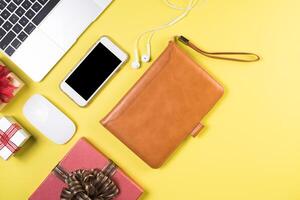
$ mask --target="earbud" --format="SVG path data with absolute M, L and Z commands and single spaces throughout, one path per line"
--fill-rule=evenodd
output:
M 150 62 L 151 58 L 150 59 L 150 55 L 146 54 L 145 53 L 142 57 L 142 62 L 146 63 Z
M 147 48 L 147 53 L 143 54 L 141 58 L 142 62 L 146 63 L 150 62 L 151 58 L 151 39 L 153 35 L 153 33 L 152 33 L 149 40 L 148 39 Z
M 142 66 L 141 65 L 139 58 L 139 52 L 137 47 L 134 51 L 134 53 L 135 57 L 133 63 L 132 61 L 131 67 L 134 69 L 138 69 Z
M 139 69 L 141 65 L 139 61 L 138 60 L 134 60 L 136 61 L 133 61 L 131 65 L 133 69 Z
M 167 23 L 144 32 L 139 35 L 138 36 L 135 41 L 135 51 L 134 49 L 135 58 L 131 65 L 133 69 L 137 69 L 141 67 L 141 63 L 140 60 L 144 63 L 150 62 L 151 58 L 151 42 L 153 37 L 155 33 L 159 31 L 167 28 L 175 24 L 185 18 L 195 5 L 197 4 L 198 0 L 189 0 L 189 2 L 186 7 L 181 7 L 177 6 L 169 1 L 170 0 L 164 0 L 164 1 L 167 5 L 168 6 L 172 8 L 172 9 L 183 10 L 181 14 L 171 21 Z M 149 34 L 151 34 L 150 35 L 147 41 L 147 53 L 143 54 L 140 58 L 138 47 L 139 49 L 139 45 L 140 39 Z M 204 3 L 205 0 L 203 0 Z

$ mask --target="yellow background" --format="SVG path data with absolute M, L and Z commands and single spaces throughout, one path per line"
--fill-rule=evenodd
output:
M 262 61 L 248 64 L 214 60 L 202 56 L 184 47 L 201 65 L 225 87 L 225 95 L 203 122 L 206 128 L 196 139 L 190 138 L 184 142 L 163 167 L 157 170 L 151 169 L 98 123 L 113 107 L 147 69 L 149 64 L 145 65 L 138 71 L 132 70 L 129 63 L 112 79 L 87 108 L 80 108 L 59 90 L 59 83 L 93 44 L 103 35 L 108 35 L 132 56 L 133 45 L 137 34 L 149 28 L 163 23 L 178 15 L 178 11 L 171 10 L 163 4 L 163 0 L 120 0 L 114 2 L 104 14 L 91 26 L 51 72 L 41 83 L 34 83 L 4 56 L 0 57 L 26 82 L 26 86 L 15 99 L 0 114 L 14 116 L 33 136 L 21 151 L 7 162 L 0 160 L 0 200 L 25 200 L 37 187 L 56 164 L 82 135 L 112 159 L 146 190 L 142 199 L 149 200 L 183 199 L 202 200 L 226 199 L 233 200 L 300 200 L 300 41 L 300 0 L 208 0 L 205 4 L 197 6 L 186 19 L 175 26 L 156 35 L 153 44 L 153 58 L 155 59 L 165 48 L 169 39 L 174 35 L 184 34 L 200 47 L 214 51 L 243 51 L 256 52 L 262 56 Z M 78 129 L 73 139 L 65 145 L 56 145 L 44 137 L 28 123 L 22 114 L 22 106 L 33 93 L 41 93 L 47 97 L 70 117 L 77 125 Z

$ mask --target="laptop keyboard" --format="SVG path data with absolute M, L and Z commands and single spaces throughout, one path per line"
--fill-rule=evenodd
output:
M 6 52 L 10 57 L 14 53 L 27 38 L 49 13 L 57 4 L 61 0 L 0 0 L 0 49 Z

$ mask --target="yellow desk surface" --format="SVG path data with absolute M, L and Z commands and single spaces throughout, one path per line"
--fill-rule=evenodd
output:
M 203 5 L 197 6 L 186 19 L 175 26 L 156 35 L 153 44 L 153 58 L 157 57 L 166 46 L 172 35 L 184 34 L 199 46 L 211 51 L 247 51 L 259 53 L 263 59 L 257 63 L 238 63 L 226 61 L 213 60 L 199 55 L 189 49 L 185 49 L 225 87 L 225 95 L 215 108 L 203 121 L 206 128 L 196 139 L 188 138 L 161 169 L 154 170 L 149 167 L 97 122 L 105 116 L 148 68 L 150 64 L 145 65 L 138 71 L 132 70 L 129 63 L 111 80 L 88 107 L 80 108 L 58 89 L 60 82 L 93 44 L 103 35 L 108 35 L 112 38 L 132 56 L 133 45 L 137 34 L 151 27 L 158 25 L 173 18 L 179 12 L 170 9 L 164 5 L 162 0 L 120 0 L 114 2 L 109 8 L 83 35 L 42 82 L 36 84 L 2 55 L 1 58 L 26 82 L 26 86 L 1 114 L 14 116 L 33 136 L 23 149 L 8 161 L 0 161 L 0 200 L 25 200 L 37 187 L 56 164 L 80 137 L 85 137 L 114 161 L 145 189 L 142 199 L 149 200 L 180 200 L 184 199 L 199 200 L 300 200 L 300 43 L 300 1 L 296 0 L 225 0 L 209 0 Z M 43 94 L 68 115 L 76 124 L 78 129 L 73 139 L 65 145 L 56 145 L 47 139 L 28 123 L 22 114 L 22 107 L 28 98 L 35 93 Z

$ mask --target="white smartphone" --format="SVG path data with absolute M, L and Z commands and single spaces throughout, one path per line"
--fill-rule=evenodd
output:
M 86 106 L 89 102 L 96 94 L 100 89 L 120 68 L 128 59 L 128 55 L 115 44 L 107 37 L 103 36 L 91 49 L 79 63 L 67 76 L 60 85 L 62 91 L 65 93 L 74 101 L 80 106 Z

